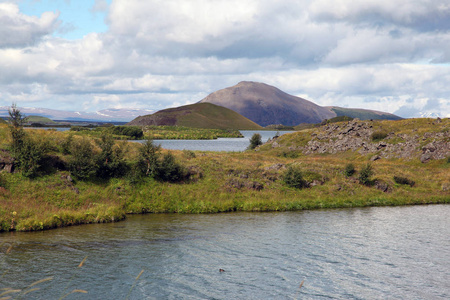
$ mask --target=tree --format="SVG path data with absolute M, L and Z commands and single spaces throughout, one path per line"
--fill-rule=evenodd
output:
M 290 187 L 299 189 L 304 188 L 308 186 L 307 182 L 304 180 L 302 172 L 300 168 L 301 167 L 290 165 L 284 173 L 282 177 L 283 181 L 286 185 Z
M 126 165 L 124 159 L 124 152 L 121 147 L 115 146 L 115 142 L 111 134 L 105 133 L 101 135 L 101 139 L 98 142 L 99 147 L 101 148 L 101 152 L 97 155 L 97 176 L 106 179 L 114 177 L 120 177 L 126 173 Z
M 373 169 L 370 163 L 367 163 L 361 170 L 359 176 L 359 182 L 364 185 L 368 186 L 372 184 L 372 182 L 370 178 L 373 174 Z
M 155 177 L 157 173 L 159 164 L 158 161 L 160 154 L 159 154 L 161 147 L 160 145 L 155 145 L 152 140 L 146 140 L 139 149 L 138 164 L 139 171 L 142 175 L 146 176 Z
M 254 133 L 250 140 L 250 144 L 247 149 L 250 150 L 252 150 L 261 145 L 262 145 L 262 138 L 260 134 L 258 133 Z
M 186 171 L 183 166 L 176 162 L 174 155 L 169 151 L 163 158 L 157 172 L 157 179 L 161 181 L 176 182 L 182 181 L 186 176 Z
M 27 136 L 23 128 L 27 118 L 22 114 L 14 103 L 8 111 L 9 115 L 8 122 L 9 120 L 9 127 L 12 139 L 11 150 L 13 158 L 14 158 L 19 170 L 21 170 L 22 174 L 27 177 L 35 177 L 41 165 L 41 164 L 45 151 L 45 145 L 41 142 L 33 139 L 29 136 Z
M 77 178 L 82 180 L 90 178 L 96 172 L 95 155 L 93 148 L 90 142 L 87 138 L 83 137 L 81 140 L 73 141 L 71 145 L 70 153 L 72 154 L 72 158 L 69 162 L 69 168 L 72 175 Z
M 12 139 L 12 143 L 11 148 L 13 157 L 19 155 L 24 143 L 25 133 L 23 126 L 26 121 L 26 117 L 22 114 L 15 104 L 12 104 L 11 108 L 8 109 L 9 117 L 8 119 L 9 123 L 9 128 L 11 135 Z

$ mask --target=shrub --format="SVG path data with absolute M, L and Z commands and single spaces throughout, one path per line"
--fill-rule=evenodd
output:
M 368 185 L 367 186 L 372 184 L 372 182 L 370 178 L 373 174 L 373 169 L 370 163 L 367 163 L 361 170 L 359 176 L 359 182 L 364 185 Z
M 96 158 L 97 164 L 97 176 L 104 179 L 108 179 L 114 177 L 119 177 L 124 176 L 126 172 L 127 166 L 124 160 L 124 152 L 122 148 L 116 145 L 113 137 L 109 134 L 103 133 L 101 139 L 97 142 L 102 151 L 98 154 Z
M 185 158 L 189 159 L 196 158 L 196 155 L 194 151 L 190 150 L 183 150 L 183 154 Z
M 290 150 L 292 151 L 283 150 L 280 154 L 278 154 L 279 157 L 292 158 L 298 158 L 300 156 L 300 152 L 298 151 L 294 151 Z
M 157 173 L 157 179 L 161 181 L 176 182 L 182 181 L 186 176 L 186 171 L 184 167 L 175 161 L 175 158 L 171 152 L 168 152 L 163 158 L 158 168 Z
M 21 149 L 23 145 L 25 137 L 25 132 L 23 126 L 26 121 L 26 119 L 17 108 L 14 103 L 8 111 L 9 115 L 8 119 L 9 123 L 9 128 L 12 140 L 11 150 L 13 157 L 20 155 Z
M 394 176 L 394 181 L 398 184 L 408 185 L 412 187 L 415 185 L 415 181 L 409 179 L 405 177 L 398 176 Z
M 71 153 L 70 152 L 70 151 L 73 140 L 73 134 L 71 133 L 63 140 L 60 146 L 61 150 L 62 153 L 66 155 Z
M 356 171 L 354 165 L 350 163 L 345 166 L 344 174 L 348 177 L 352 176 Z
M 303 175 L 299 167 L 290 165 L 287 169 L 282 176 L 282 179 L 285 184 L 290 187 L 295 188 L 301 189 L 302 188 L 307 187 L 307 182 L 303 179 Z
M 379 130 L 381 131 L 376 131 L 372 133 L 371 137 L 372 141 L 378 141 L 382 140 L 388 136 L 388 133 L 385 131 Z
M 262 145 L 262 138 L 260 134 L 258 133 L 254 133 L 256 134 L 253 134 L 250 140 L 250 144 L 247 149 L 250 150 L 252 150 L 261 145 Z
M 73 176 L 79 179 L 84 180 L 89 178 L 96 173 L 97 167 L 95 163 L 95 155 L 94 150 L 90 142 L 87 138 L 83 137 L 83 139 L 72 142 L 70 151 L 73 157 L 69 161 L 69 170 Z
M 83 126 L 71 126 L 70 131 L 74 131 L 77 132 L 82 131 L 86 131 L 91 130 L 90 128 Z
M 152 140 L 146 140 L 139 149 L 137 168 L 138 166 L 138 174 L 145 176 L 155 177 L 156 176 L 159 165 L 158 161 L 160 154 L 159 154 L 161 147 L 160 145 L 155 145 Z
M 35 140 L 26 135 L 22 141 L 22 145 L 20 149 L 16 149 L 14 156 L 19 169 L 25 177 L 35 177 L 37 174 L 42 162 L 45 152 L 45 146 L 40 142 Z
M 142 139 L 144 134 L 142 128 L 138 126 L 112 126 L 111 128 L 110 126 L 111 133 L 117 135 L 123 135 L 129 137 L 133 139 Z

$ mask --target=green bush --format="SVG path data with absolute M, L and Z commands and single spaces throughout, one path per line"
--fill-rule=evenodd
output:
M 301 170 L 298 166 L 294 166 L 290 165 L 287 169 L 282 176 L 282 179 L 285 184 L 290 187 L 299 189 L 307 187 L 307 182 L 304 180 L 303 175 Z
M 61 153 L 66 154 L 64 155 L 70 154 L 70 151 L 73 140 L 73 135 L 71 132 L 62 142 L 60 145 L 60 149 Z
M 298 158 L 300 156 L 300 152 L 299 151 L 295 151 L 291 150 L 290 151 L 286 150 L 283 150 L 280 154 L 276 155 L 280 157 L 291 158 Z
M 79 126 L 71 126 L 70 131 L 74 131 L 77 132 L 81 131 L 85 131 L 92 130 L 89 127 Z
M 376 131 L 372 133 L 371 137 L 372 141 L 378 141 L 382 140 L 388 136 L 388 133 L 385 131 L 379 130 L 381 131 Z
M 344 174 L 348 177 L 352 176 L 356 171 L 354 165 L 350 163 L 345 166 Z
M 185 158 L 189 159 L 196 158 L 196 156 L 195 152 L 191 150 L 185 150 L 187 149 L 183 150 L 183 154 Z
M 137 166 L 138 169 L 137 174 L 139 175 L 152 177 L 156 177 L 159 166 L 159 160 L 160 154 L 159 154 L 161 147 L 160 145 L 155 145 L 152 140 L 148 140 L 143 143 L 139 150 Z
M 185 168 L 181 165 L 175 161 L 175 158 L 172 153 L 168 152 L 163 158 L 158 168 L 157 173 L 157 179 L 161 181 L 176 182 L 181 181 L 186 178 L 187 173 Z
M 371 177 L 374 174 L 373 169 L 370 163 L 367 163 L 361 170 L 358 178 L 360 183 L 368 186 L 372 184 Z
M 127 171 L 127 165 L 124 159 L 124 153 L 123 148 L 116 145 L 114 140 L 111 134 L 103 133 L 100 140 L 98 140 L 98 144 L 102 151 L 96 156 L 97 170 L 96 172 L 98 177 L 105 179 L 116 177 L 120 177 L 125 175 Z
M 45 152 L 45 148 L 44 144 L 40 142 L 35 140 L 26 135 L 22 142 L 22 145 L 19 151 L 15 151 L 15 159 L 18 167 L 24 176 L 29 177 L 33 177 L 37 176 L 38 171 L 41 165 Z
M 95 153 L 93 147 L 90 142 L 86 137 L 81 138 L 83 139 L 72 142 L 70 150 L 72 156 L 69 162 L 69 169 L 72 175 L 80 180 L 84 180 L 88 179 L 95 174 L 97 170 L 97 166 L 95 162 Z
M 260 134 L 258 133 L 254 133 L 250 140 L 250 144 L 247 149 L 248 150 L 252 150 L 261 145 L 262 145 L 262 138 Z
M 144 134 L 142 128 L 138 126 L 111 126 L 110 129 L 111 133 L 117 135 L 123 135 L 133 139 L 142 139 Z
M 408 185 L 412 187 L 415 185 L 415 181 L 409 179 L 405 177 L 397 176 L 393 176 L 394 180 L 397 184 Z

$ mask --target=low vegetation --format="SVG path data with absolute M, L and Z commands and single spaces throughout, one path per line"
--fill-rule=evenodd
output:
M 11 126 L 0 125 L 0 181 L 0 231 L 23 230 L 40 230 L 87 223 L 119 221 L 131 213 L 209 213 L 239 211 L 280 211 L 325 208 L 444 203 L 450 203 L 450 182 L 448 176 L 450 165 L 445 158 L 422 163 L 418 160 L 384 159 L 369 161 L 370 157 L 353 152 L 305 155 L 300 152 L 294 157 L 278 155 L 283 151 L 288 153 L 299 144 L 304 143 L 304 137 L 299 137 L 298 133 L 283 135 L 275 140 L 282 145 L 277 149 L 262 145 L 255 150 L 235 153 L 195 151 L 166 151 L 150 141 L 141 144 L 115 140 L 113 134 L 102 132 L 100 136 L 79 135 L 75 132 L 61 132 L 45 130 L 20 130 Z M 31 168 L 21 162 L 13 144 L 27 139 L 40 150 L 40 159 L 30 155 L 30 160 L 38 162 Z M 13 160 L 17 171 L 10 173 L 8 168 Z M 27 151 L 34 152 L 30 146 Z M 33 170 L 33 177 L 28 171 Z
M 186 139 L 193 140 L 191 139 L 202 140 L 206 139 L 229 138 L 238 138 L 243 137 L 239 130 L 212 129 L 194 128 L 179 126 L 144 126 L 144 134 L 146 139 L 156 140 L 157 139 Z

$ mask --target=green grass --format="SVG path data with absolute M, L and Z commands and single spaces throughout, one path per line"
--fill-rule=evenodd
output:
M 46 117 L 31 115 L 29 116 L 27 116 L 27 123 L 31 123 L 46 124 L 57 124 L 56 122 Z
M 327 208 L 440 203 L 450 203 L 450 195 L 446 187 L 450 186 L 449 174 L 450 166 L 446 159 L 432 161 L 424 165 L 418 160 L 385 159 L 372 162 L 373 174 L 369 180 L 383 182 L 389 186 L 389 192 L 384 192 L 373 185 L 364 186 L 359 183 L 358 178 L 368 158 L 349 152 L 334 154 L 286 156 L 277 154 L 290 150 L 285 144 L 294 147 L 307 141 L 313 131 L 304 131 L 285 135 L 277 139 L 283 147 L 272 148 L 265 145 L 255 152 L 228 153 L 200 151 L 172 151 L 177 161 L 186 167 L 196 169 L 202 174 L 192 180 L 179 183 L 160 182 L 148 177 L 135 181 L 125 177 L 108 180 L 72 181 L 67 179 L 68 171 L 54 169 L 34 179 L 25 178 L 19 173 L 9 174 L 0 172 L 0 231 L 21 230 L 41 230 L 97 222 L 109 222 L 121 220 L 129 213 L 213 213 L 239 211 L 280 211 Z M 51 154 L 66 160 L 71 156 L 60 154 L 59 145 L 69 133 L 40 130 L 32 130 L 31 134 L 48 143 Z M 320 184 L 300 189 L 290 188 L 281 179 L 288 165 L 298 165 L 306 182 L 316 181 Z M 135 161 L 140 144 L 128 143 L 125 156 L 128 162 Z M 404 120 L 391 123 L 381 123 L 381 127 L 399 131 L 408 130 L 397 126 Z M 6 137 L 2 146 L 7 147 L 9 140 L 7 127 L 0 127 L 0 137 Z M 355 173 L 349 175 L 344 171 L 350 162 L 354 167 Z M 406 178 L 415 184 L 398 184 L 398 177 Z
M 196 139 L 205 139 L 230 138 L 243 137 L 243 135 L 237 130 L 213 129 L 195 128 L 180 126 L 144 126 L 144 134 L 146 139 L 185 139 L 189 140 Z

